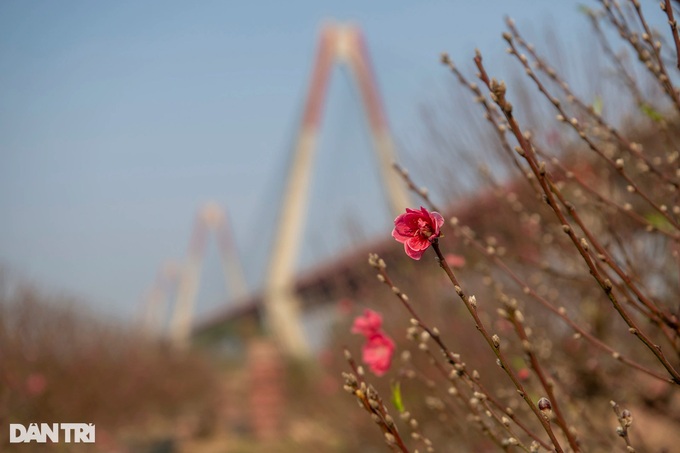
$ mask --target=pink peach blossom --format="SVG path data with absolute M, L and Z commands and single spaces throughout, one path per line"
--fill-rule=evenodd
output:
M 413 259 L 418 260 L 422 257 L 423 253 L 440 234 L 440 229 L 444 222 L 443 218 L 439 213 L 434 211 L 430 212 L 421 206 L 420 210 L 414 210 L 406 207 L 406 213 L 399 215 L 394 222 L 395 226 L 392 232 L 392 236 L 399 242 L 404 244 L 404 248 L 407 255 Z
M 368 338 L 362 349 L 362 360 L 376 376 L 381 376 L 387 372 L 390 367 L 395 347 L 393 340 L 383 332 L 376 332 Z
M 358 316 L 354 321 L 351 331 L 353 333 L 357 333 L 363 335 L 367 338 L 380 331 L 382 323 L 382 318 L 380 314 L 370 309 L 365 309 L 363 316 Z

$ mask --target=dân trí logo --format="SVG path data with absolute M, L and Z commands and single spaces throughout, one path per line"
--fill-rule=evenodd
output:
M 28 443 L 32 442 L 41 443 L 46 443 L 48 439 L 54 443 L 64 442 L 65 443 L 95 443 L 95 425 L 91 423 L 32 423 L 27 427 L 21 424 L 11 423 L 9 426 L 9 443 Z

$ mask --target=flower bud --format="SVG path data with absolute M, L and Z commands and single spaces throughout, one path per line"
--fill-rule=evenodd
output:
M 546 418 L 550 417 L 552 413 L 552 407 L 551 403 L 548 398 L 543 397 L 541 398 L 540 398 L 537 405 L 539 410 L 541 411 Z

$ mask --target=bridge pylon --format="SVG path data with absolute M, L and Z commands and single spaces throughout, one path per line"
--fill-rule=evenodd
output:
M 308 91 L 302 120 L 295 145 L 293 158 L 283 196 L 279 220 L 265 284 L 264 298 L 265 320 L 268 327 L 284 352 L 293 357 L 304 358 L 311 352 L 302 327 L 300 301 L 294 289 L 295 266 L 300 248 L 312 174 L 313 163 L 324 102 L 332 68 L 336 63 L 348 65 L 359 93 L 372 137 L 374 151 L 377 155 L 381 179 L 393 214 L 398 216 L 409 204 L 408 190 L 391 167 L 396 157 L 392 139 L 381 102 L 364 39 L 360 29 L 355 25 L 326 24 L 321 31 L 315 62 Z
M 180 348 L 185 348 L 188 344 L 190 337 L 195 303 L 200 283 L 200 276 L 209 232 L 214 233 L 222 262 L 225 280 L 234 298 L 243 298 L 246 293 L 246 279 L 232 237 L 225 211 L 217 203 L 211 202 L 204 205 L 196 217 L 187 256 L 182 267 L 177 292 L 175 305 L 170 327 L 170 336 L 173 343 Z

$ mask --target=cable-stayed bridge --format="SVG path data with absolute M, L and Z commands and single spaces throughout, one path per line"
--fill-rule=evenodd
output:
M 261 290 L 247 295 L 243 270 L 238 260 L 236 245 L 232 239 L 226 211 L 215 204 L 208 204 L 199 211 L 185 261 L 180 266 L 168 267 L 161 271 L 147 302 L 146 328 L 157 330 L 163 299 L 176 294 L 168 335 L 179 348 L 188 344 L 195 321 L 194 311 L 208 234 L 212 232 L 215 236 L 224 269 L 225 280 L 234 301 L 216 314 L 196 324 L 196 333 L 219 332 L 220 325 L 238 316 L 248 316 L 261 323 L 285 352 L 296 357 L 305 357 L 311 351 L 302 321 L 303 302 L 300 295 L 332 284 L 337 279 L 350 286 L 361 276 L 349 266 L 359 254 L 366 256 L 368 249 L 336 254 L 329 262 L 316 265 L 312 271 L 301 275 L 297 268 L 306 223 L 316 219 L 308 219 L 309 201 L 325 101 L 334 66 L 341 65 L 349 69 L 353 86 L 361 101 L 361 115 L 368 127 L 375 156 L 375 177 L 382 187 L 391 220 L 409 205 L 407 189 L 391 166 L 396 159 L 394 145 L 373 72 L 368 50 L 360 29 L 352 25 L 328 24 L 322 27 L 299 127 L 295 136 L 284 186 L 279 195 L 278 217 L 274 223 L 273 241 Z M 366 210 L 360 198 L 351 209 Z

